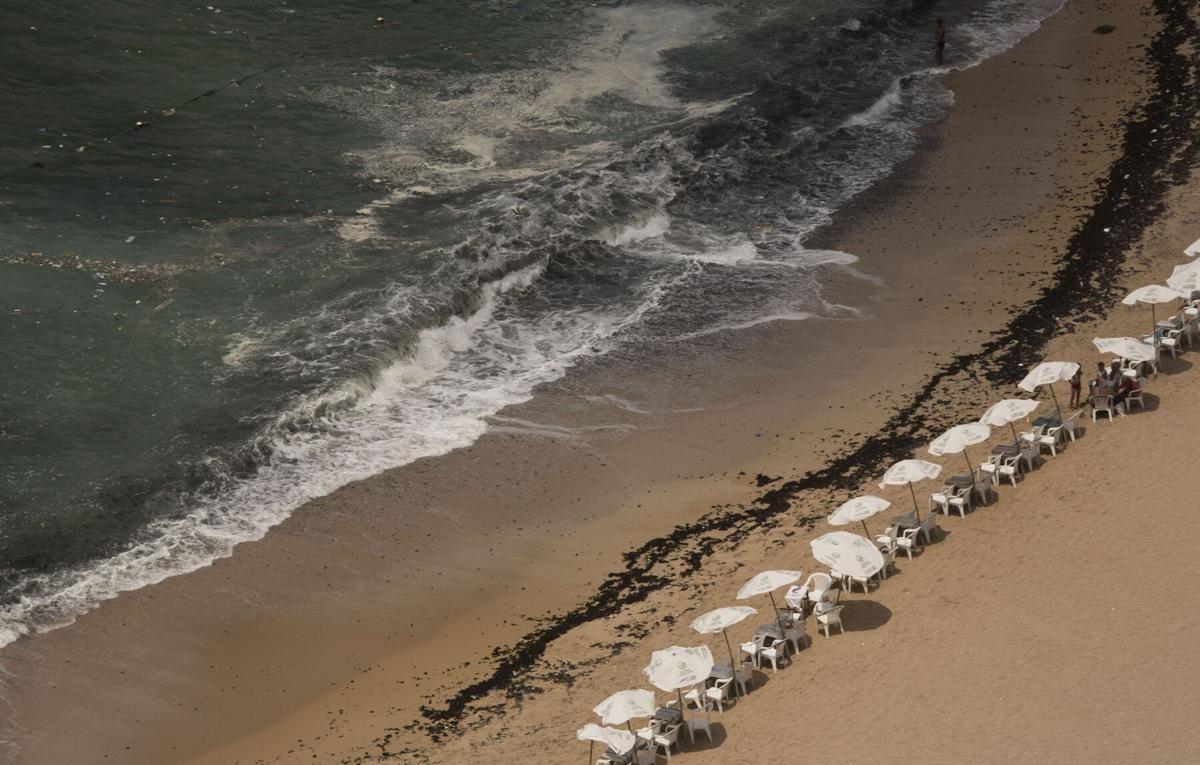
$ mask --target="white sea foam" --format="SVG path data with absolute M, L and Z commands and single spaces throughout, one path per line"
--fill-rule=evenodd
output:
M 214 559 L 229 556 L 237 543 L 258 539 L 302 504 L 352 482 L 423 457 L 440 455 L 473 443 L 487 428 L 487 418 L 505 407 L 527 400 L 536 385 L 558 378 L 581 357 L 603 352 L 613 335 L 638 319 L 657 302 L 662 287 L 648 288 L 638 309 L 622 317 L 583 312 L 559 317 L 551 334 L 520 320 L 497 320 L 496 312 L 504 294 L 523 290 L 540 276 L 546 264 L 538 263 L 487 284 L 475 312 L 421 332 L 411 355 L 385 368 L 374 386 L 351 382 L 337 391 L 307 400 L 280 419 L 303 417 L 338 402 L 326 417 L 330 426 L 317 431 L 277 429 L 271 443 L 275 456 L 254 475 L 215 497 L 200 499 L 182 519 L 158 521 L 145 531 L 143 543 L 92 566 L 32 577 L 25 584 L 27 596 L 0 609 L 0 646 L 35 628 L 42 631 L 66 624 L 105 599 L 211 564 Z
M 485 285 L 472 312 L 420 332 L 409 354 L 386 367 L 374 379 L 350 381 L 337 390 L 302 401 L 279 421 L 320 419 L 327 427 L 312 429 L 277 427 L 271 436 L 272 458 L 254 476 L 213 497 L 200 498 L 182 518 L 155 522 L 135 546 L 96 565 L 30 578 L 23 597 L 0 609 L 0 646 L 22 634 L 66 624 L 101 601 L 228 556 L 239 542 L 257 539 L 307 501 L 394 466 L 468 446 L 486 431 L 488 419 L 505 407 L 528 399 L 537 385 L 557 379 L 584 356 L 605 352 L 617 333 L 640 322 L 674 286 L 670 280 L 647 284 L 635 309 L 618 312 L 562 310 L 547 327 L 503 312 L 505 296 L 520 294 L 544 273 L 544 260 Z M 663 109 L 700 109 L 725 107 L 675 104 L 661 82 L 657 50 L 713 28 L 710 11 L 680 10 L 674 24 L 661 24 L 660 8 L 645 6 L 606 10 L 609 34 L 578 64 L 528 79 L 481 79 L 435 103 L 423 91 L 390 81 L 398 73 L 382 73 L 376 92 L 326 93 L 327 102 L 346 105 L 392 130 L 386 148 L 361 158 L 368 174 L 405 182 L 343 223 L 342 236 L 354 242 L 380 237 L 377 212 L 417 195 L 494 179 L 521 178 L 604 154 L 610 146 L 604 136 L 591 135 L 541 159 L 520 154 L 494 126 L 517 125 L 546 134 L 570 134 L 581 129 L 571 114 L 574 96 L 618 91 L 631 100 Z M 603 233 L 606 242 L 636 256 L 688 260 L 680 278 L 709 264 L 753 271 L 780 267 L 851 266 L 852 254 L 803 249 L 802 236 L 832 213 L 814 192 L 811 200 L 798 193 L 795 204 L 810 227 L 793 231 L 796 246 L 771 248 L 769 257 L 746 235 L 678 229 L 661 208 L 638 222 Z M 855 316 L 857 308 L 822 303 L 818 295 L 804 294 L 791 301 L 755 306 L 755 315 L 738 316 L 686 337 L 743 329 L 773 321 L 803 321 L 819 316 Z M 896 131 L 884 117 L 901 105 L 906 92 L 894 87 L 860 117 L 855 127 Z M 244 365 L 270 347 L 269 338 L 237 337 L 224 358 L 230 368 Z M 847 181 L 850 191 L 865 187 L 884 171 L 871 170 Z M 1034 26 L 1013 22 L 1005 33 L 1005 48 Z M 420 300 L 420 295 L 398 292 L 393 306 Z M 429 125 L 427 136 L 408 135 L 408 125 Z M 329 333 L 331 343 L 353 335 L 348 327 Z M 626 35 L 631 14 L 641 14 L 634 35 Z M 379 321 L 381 316 L 366 314 L 356 321 Z M 944 98 L 917 88 L 918 97 Z M 686 35 L 658 31 L 686 29 Z M 846 169 L 831 166 L 830 177 Z
M 327 87 L 309 93 L 315 100 L 349 112 L 378 127 L 385 139 L 380 146 L 352 154 L 366 177 L 387 183 L 404 183 L 409 192 L 414 182 L 438 192 L 463 191 L 483 184 L 524 179 L 607 156 L 613 148 L 608 131 L 624 132 L 629 126 L 606 126 L 601 115 L 589 114 L 588 104 L 599 97 L 615 95 L 649 110 L 646 118 L 664 124 L 711 115 L 736 103 L 736 97 L 709 103 L 684 103 L 675 98 L 665 80 L 661 53 L 709 35 L 716 29 L 715 9 L 659 4 L 595 9 L 596 32 L 558 63 L 539 69 L 467 76 L 446 86 L 443 73 L 421 73 L 378 67 L 368 87 Z M 410 198 L 407 191 L 391 192 L 361 209 L 337 229 L 345 240 L 357 243 L 380 237 L 377 214 Z

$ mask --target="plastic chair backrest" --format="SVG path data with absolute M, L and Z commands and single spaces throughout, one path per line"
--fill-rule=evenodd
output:
M 822 573 L 814 573 L 809 576 L 806 582 L 806 586 L 808 587 L 810 592 L 829 589 L 832 585 L 832 579 L 829 575 Z

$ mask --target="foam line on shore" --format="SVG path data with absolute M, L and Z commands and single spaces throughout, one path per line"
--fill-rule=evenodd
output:
M 583 624 L 609 616 L 698 569 L 716 546 L 732 543 L 761 527 L 777 524 L 800 493 L 828 489 L 854 490 L 879 473 L 888 462 L 905 457 L 946 423 L 925 413 L 925 405 L 942 397 L 951 381 L 986 381 L 999 385 L 1015 384 L 1053 338 L 1108 310 L 1116 303 L 1125 252 L 1164 212 L 1167 192 L 1188 180 L 1200 154 L 1200 145 L 1191 134 L 1192 115 L 1200 111 L 1200 93 L 1188 86 L 1200 73 L 1200 61 L 1187 51 L 1200 49 L 1200 30 L 1183 0 L 1155 0 L 1154 7 L 1164 23 L 1147 50 L 1152 94 L 1138 112 L 1125 120 L 1120 153 L 1110 166 L 1100 194 L 1086 218 L 1075 228 L 1055 271 L 1041 295 L 1017 311 L 1001 329 L 975 352 L 953 356 L 873 435 L 824 466 L 766 492 L 735 512 L 720 508 L 624 554 L 625 568 L 608 576 L 592 597 L 575 609 L 549 619 L 506 650 L 497 650 L 495 667 L 488 677 L 458 690 L 443 706 L 422 708 L 423 719 L 415 724 L 436 740 L 453 733 L 473 704 L 495 690 L 512 687 L 521 675 L 531 669 L 552 641 Z M 377 743 L 384 752 L 400 729 L 390 729 Z M 813 523 L 816 516 L 798 520 Z

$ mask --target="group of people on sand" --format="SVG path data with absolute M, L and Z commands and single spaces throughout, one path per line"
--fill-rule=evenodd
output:
M 1096 362 L 1096 374 L 1088 382 L 1088 402 L 1095 408 L 1097 396 L 1110 396 L 1114 410 L 1121 416 L 1126 416 L 1127 400 L 1130 395 L 1145 388 L 1147 380 L 1140 366 L 1135 376 L 1125 375 L 1118 359 L 1107 365 L 1102 361 Z M 1071 396 L 1071 407 L 1082 407 L 1082 366 L 1070 380 Z

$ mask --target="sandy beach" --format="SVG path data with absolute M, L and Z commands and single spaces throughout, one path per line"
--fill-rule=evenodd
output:
M 1073 0 L 1013 50 L 946 78 L 956 102 L 909 161 L 842 211 L 813 245 L 856 255 L 824 296 L 832 304 L 863 307 L 839 320 L 777 322 L 624 352 L 579 366 L 525 404 L 502 411 L 477 444 L 352 484 L 305 507 L 261 540 L 200 571 L 123 595 L 65 627 L 5 647 L 6 738 L 13 763 L 151 763 L 579 761 L 587 750 L 573 735 L 608 692 L 638 686 L 651 649 L 700 642 L 686 625 L 704 610 L 730 604 L 741 582 L 763 568 L 815 569 L 807 544 L 839 501 L 869 490 L 903 506 L 908 494 L 873 485 L 890 461 L 915 453 L 944 427 L 976 418 L 990 402 L 1014 395 L 1024 366 L 1045 357 L 1095 364 L 1091 338 L 1147 331 L 1148 311 L 1117 304 L 1127 289 L 1164 279 L 1200 231 L 1193 138 L 1200 29 L 1184 2 Z M 848 597 L 845 635 L 819 637 L 780 673 L 760 673 L 758 688 L 714 719 L 714 740 L 678 755 L 694 763 L 830 758 L 853 762 L 1185 762 L 1200 758 L 1200 747 L 1179 734 L 1197 703 L 1196 618 L 1186 610 L 1189 554 L 1197 544 L 1186 514 L 1199 484 L 1188 464 L 1196 374 L 1187 352 L 1151 381 L 1145 412 L 1097 424 L 986 508 L 941 522 L 946 534 L 871 593 Z

